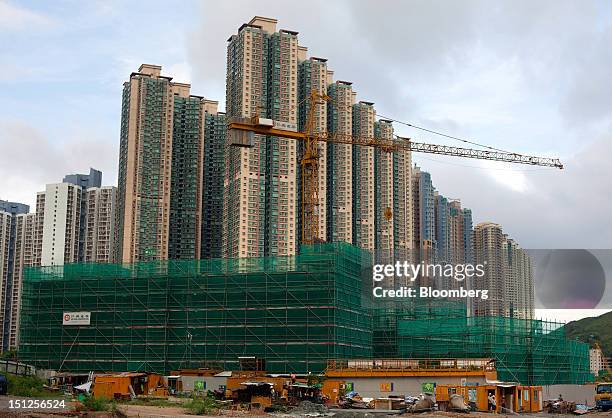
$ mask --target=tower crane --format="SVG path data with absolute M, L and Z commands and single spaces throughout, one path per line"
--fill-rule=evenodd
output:
M 315 132 L 315 113 L 318 106 L 332 101 L 332 98 L 313 89 L 308 97 L 309 107 L 304 130 L 300 131 L 293 125 L 260 117 L 256 115 L 250 118 L 235 118 L 230 120 L 228 124 L 231 146 L 250 147 L 252 134 L 278 137 L 302 141 L 303 145 L 303 155 L 300 162 L 302 170 L 302 242 L 308 244 L 319 242 L 318 233 L 319 229 L 316 209 L 319 204 L 318 187 L 319 153 L 318 154 L 318 142 L 374 147 L 386 152 L 408 151 L 513 163 L 558 168 L 562 170 L 563 166 L 559 159 L 533 156 L 495 150 L 481 150 L 426 143 L 414 142 L 410 138 L 397 136 L 392 139 L 387 139 L 330 132 Z M 392 215 L 388 207 L 384 216 L 389 219 Z

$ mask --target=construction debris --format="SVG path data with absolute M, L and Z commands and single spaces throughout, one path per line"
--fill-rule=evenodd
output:
M 575 411 L 574 409 L 573 414 L 578 415 L 583 415 L 589 412 L 588 406 L 584 404 L 576 404 L 575 407 Z
M 565 401 L 561 399 L 554 399 L 545 401 L 544 405 L 544 409 L 549 413 L 560 414 L 568 414 L 573 413 L 576 409 L 576 404 L 573 402 Z
M 299 404 L 299 406 L 291 411 L 290 415 L 296 415 L 301 417 L 306 416 L 312 417 L 313 416 L 326 416 L 331 415 L 328 408 L 322 404 L 318 404 L 308 401 L 304 401 Z
M 419 395 L 419 400 L 409 407 L 408 412 L 421 412 L 430 411 L 434 409 L 435 402 L 431 393 L 423 393 Z
M 469 412 L 470 410 L 470 406 L 465 403 L 464 400 L 463 396 L 459 394 L 453 394 L 450 396 L 449 403 L 449 407 L 451 410 L 463 412 Z
M 363 398 L 355 391 L 347 393 L 345 397 L 339 399 L 338 404 L 340 408 L 347 409 L 363 409 L 374 408 L 374 403 L 372 398 Z

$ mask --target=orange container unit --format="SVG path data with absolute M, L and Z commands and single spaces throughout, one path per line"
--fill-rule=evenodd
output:
M 137 373 L 122 373 L 118 374 L 99 375 L 94 378 L 93 393 L 93 397 L 102 397 L 110 399 L 117 398 L 125 398 L 133 395 L 137 396 L 144 395 L 154 395 L 162 393 L 167 393 L 161 375 L 157 374 Z
M 501 412 L 504 407 L 506 412 L 538 412 L 542 411 L 542 386 L 530 386 L 501 382 L 490 382 L 489 384 L 473 386 L 451 385 L 442 384 L 436 386 L 436 398 L 441 410 L 445 410 L 448 406 L 451 394 L 460 394 L 463 398 L 465 403 L 479 411 L 489 411 L 492 405 L 489 401 L 489 395 L 495 400 L 494 406 L 495 412 Z
M 94 397 L 97 398 L 114 399 L 114 391 L 115 387 L 113 382 L 105 381 L 99 381 L 94 384 L 92 391 Z
M 321 390 L 322 395 L 328 399 L 331 404 L 337 404 L 339 396 L 341 395 L 341 391 L 344 387 L 345 381 L 336 379 L 324 379 Z
M 542 386 L 517 386 L 517 398 L 518 412 L 540 412 L 543 410 L 542 391 Z

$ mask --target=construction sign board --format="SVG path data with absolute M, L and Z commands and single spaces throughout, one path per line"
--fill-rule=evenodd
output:
M 91 317 L 91 312 L 80 311 L 82 312 L 63 312 L 63 325 L 90 325 Z

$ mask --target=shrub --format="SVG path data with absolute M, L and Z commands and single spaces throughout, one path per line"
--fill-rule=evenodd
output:
M 82 402 L 83 406 L 86 410 L 93 411 L 113 411 L 116 409 L 115 400 L 110 400 L 106 398 L 100 397 L 87 396 Z
M 207 415 L 212 413 L 216 413 L 220 407 L 219 403 L 215 400 L 207 397 L 202 399 L 193 399 L 185 403 L 184 407 L 189 410 L 190 413 L 196 415 Z
M 26 397 L 40 397 L 47 396 L 50 394 L 43 388 L 44 380 L 41 379 L 35 376 L 16 376 L 7 374 L 8 384 L 8 392 L 10 395 Z

